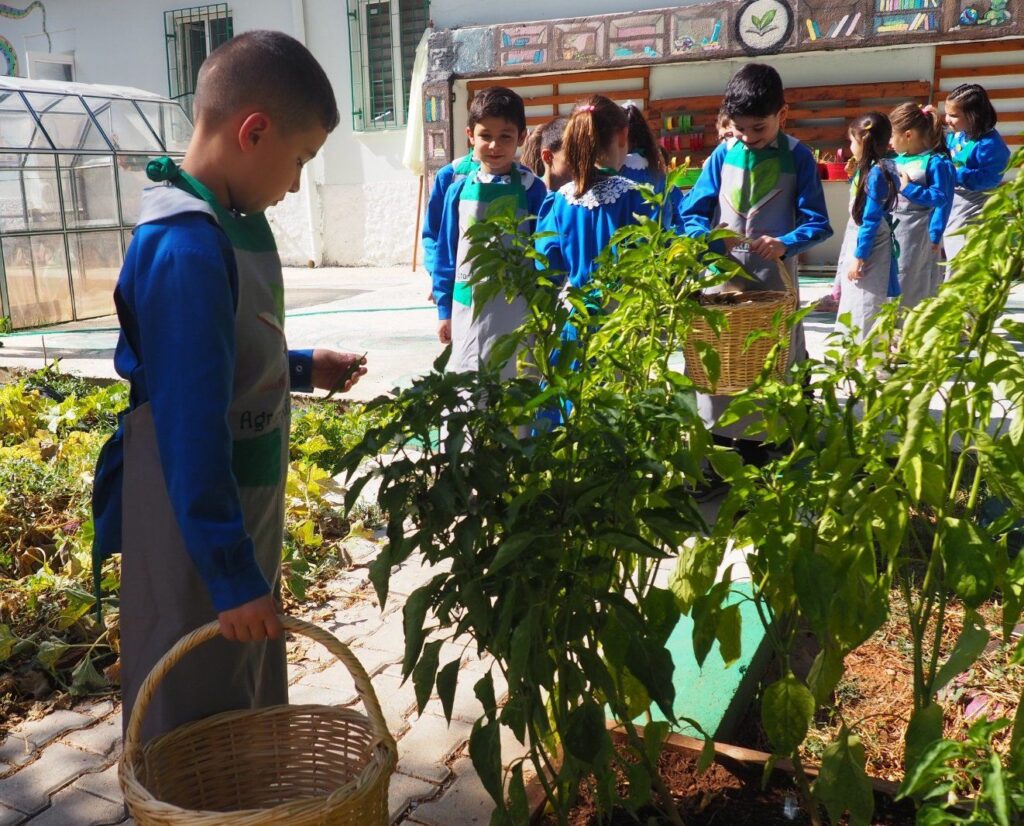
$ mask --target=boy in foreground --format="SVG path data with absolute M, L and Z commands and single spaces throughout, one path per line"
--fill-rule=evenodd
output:
M 139 221 L 114 293 L 121 331 L 115 355 L 115 368 L 131 385 L 130 408 L 100 456 L 94 489 L 95 539 L 94 566 L 111 553 L 122 551 L 120 622 L 124 726 L 128 723 L 140 685 L 157 660 L 186 632 L 217 619 L 224 635 L 191 653 L 169 673 L 152 700 L 143 728 L 143 742 L 189 721 L 224 711 L 287 703 L 285 648 L 274 597 L 278 590 L 284 518 L 284 488 L 288 463 L 289 389 L 350 387 L 365 371 L 358 356 L 323 350 L 288 352 L 284 332 L 284 293 L 280 262 L 264 210 L 299 188 L 301 169 L 317 152 L 340 120 L 333 93 L 324 71 L 301 43 L 282 33 L 252 30 L 216 49 L 201 67 L 195 97 L 195 131 L 180 170 L 167 157 L 149 163 L 148 177 L 163 184 L 144 191 Z

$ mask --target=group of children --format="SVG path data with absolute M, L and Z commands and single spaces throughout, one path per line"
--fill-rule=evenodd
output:
M 454 347 L 450 369 L 477 369 L 497 336 L 511 332 L 522 319 L 522 306 L 498 298 L 474 312 L 465 231 L 485 214 L 487 203 L 502 194 L 517 193 L 526 229 L 553 233 L 537 242 L 552 270 L 562 272 L 574 287 L 589 282 L 595 259 L 617 229 L 653 212 L 634 185 L 665 186 L 666 161 L 640 109 L 632 104 L 622 107 L 597 94 L 577 105 L 570 116 L 554 118 L 527 135 L 524 102 L 510 89 L 494 87 L 480 91 L 472 102 L 467 132 L 473 151 L 441 170 L 434 181 L 423 238 L 440 320 L 439 338 Z M 870 112 L 850 123 L 850 210 L 833 293 L 840 315 L 865 337 L 883 303 L 898 296 L 909 309 L 936 291 L 942 278 L 941 250 L 950 261 L 964 243 L 960 230 L 977 215 L 1006 168 L 1010 153 L 995 127 L 997 115 L 982 86 L 967 83 L 951 91 L 945 103 L 945 125 L 935 108 L 905 102 L 888 115 Z M 722 225 L 738 235 L 714 246 L 736 259 L 754 280 L 736 278 L 721 290 L 783 290 L 779 262 L 788 269 L 795 286 L 798 253 L 832 236 L 817 163 L 811 150 L 783 131 L 787 109 L 782 80 L 771 66 L 749 63 L 727 85 L 718 122 L 720 140 L 689 194 L 674 193 L 665 210 L 678 233 L 697 238 Z M 797 360 L 805 354 L 802 329 L 795 325 L 790 353 Z M 727 399 L 706 397 L 708 420 Z M 515 150 L 525 143 L 520 163 Z

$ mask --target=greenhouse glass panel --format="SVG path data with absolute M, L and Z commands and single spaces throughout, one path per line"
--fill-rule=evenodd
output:
M 66 229 L 105 226 L 117 226 L 119 222 L 112 155 L 107 154 L 102 156 L 84 155 L 75 156 L 61 155 L 61 181 Z
M 60 204 L 54 155 L 45 154 L 12 154 L 0 155 L 0 232 L 7 233 L 15 232 L 61 230 Z
M 72 95 L 56 95 L 33 93 L 27 93 L 26 97 L 31 107 L 36 113 L 55 148 L 60 149 L 109 151 L 109 146 L 95 127 L 84 105 L 79 97 Z M 38 148 L 46 144 L 34 143 L 33 147 Z
M 122 223 L 128 225 L 134 225 L 138 220 L 142 192 L 146 188 L 154 185 L 146 174 L 146 167 L 152 156 L 146 155 L 118 155 L 118 179 L 122 213 Z
M 86 102 L 115 149 L 126 151 L 147 151 L 158 152 L 162 151 L 156 138 L 131 100 L 93 97 L 85 97 Z
M 3 258 L 12 325 L 15 329 L 72 320 L 72 301 L 63 234 L 20 236 L 5 237 L 3 241 Z
M 111 302 L 122 262 L 120 231 L 115 229 L 111 231 L 76 233 L 68 233 L 68 247 L 76 314 L 80 317 L 93 317 L 110 312 Z
M 141 101 L 136 101 L 149 123 L 163 143 L 166 150 L 170 152 L 182 152 L 186 150 L 193 131 L 193 127 L 184 111 L 178 104 Z
M 28 148 L 40 146 L 37 123 L 18 92 L 0 89 L 0 149 L 11 148 Z

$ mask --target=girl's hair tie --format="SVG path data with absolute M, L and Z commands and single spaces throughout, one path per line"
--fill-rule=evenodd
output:
M 596 108 L 593 104 L 587 104 L 585 105 L 581 105 L 578 109 L 579 112 L 594 112 Z
M 930 104 L 921 106 L 921 111 L 929 115 L 933 114 L 937 111 L 934 106 Z

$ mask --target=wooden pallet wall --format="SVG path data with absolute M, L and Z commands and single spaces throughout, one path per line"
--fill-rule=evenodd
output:
M 936 47 L 933 87 L 933 102 L 940 105 L 948 92 L 961 83 L 977 83 L 985 87 L 999 115 L 998 129 L 1009 146 L 1024 146 L 1024 38 L 949 45 Z M 1000 54 L 1001 58 L 993 62 L 982 60 L 981 55 Z

